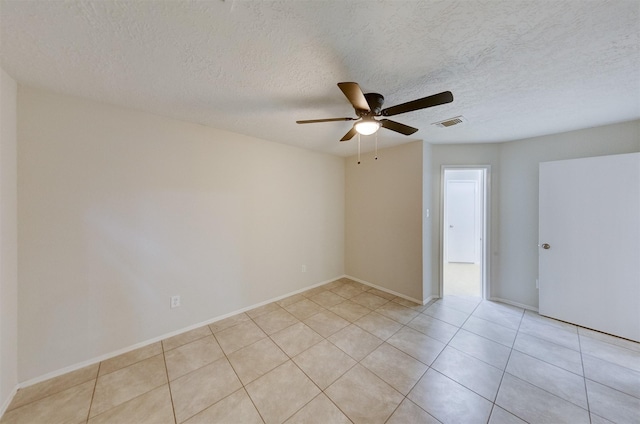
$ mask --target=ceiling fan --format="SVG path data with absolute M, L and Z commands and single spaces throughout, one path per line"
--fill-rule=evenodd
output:
M 295 121 L 300 124 L 341 121 L 356 121 L 351 130 L 342 137 L 341 142 L 349 140 L 357 133 L 364 135 L 369 135 L 374 133 L 381 127 L 406 135 L 410 135 L 418 131 L 418 129 L 389 119 L 374 119 L 381 116 L 391 116 L 453 102 L 453 96 L 451 92 L 447 91 L 383 109 L 384 97 L 377 93 L 363 93 L 358 84 L 354 82 L 342 82 L 337 84 L 354 108 L 358 118 L 350 117 Z

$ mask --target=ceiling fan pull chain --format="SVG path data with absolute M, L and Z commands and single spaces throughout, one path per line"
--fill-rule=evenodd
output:
M 358 132 L 358 162 L 356 163 L 360 164 L 361 163 L 360 158 L 360 135 Z
M 375 134 L 375 160 L 378 160 L 378 154 L 377 156 L 378 146 L 378 142 L 377 131 Z

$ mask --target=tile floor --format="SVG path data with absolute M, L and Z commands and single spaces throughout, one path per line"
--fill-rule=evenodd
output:
M 19 391 L 0 423 L 91 423 L 403 423 L 609 423 L 640 423 L 640 344 L 555 321 L 509 305 L 460 297 L 446 297 L 423 307 L 346 279 L 341 280 L 182 334 Z
M 444 296 L 469 296 L 482 297 L 481 269 L 479 264 L 471 263 L 457 263 L 444 261 L 442 265 L 443 277 L 443 286 Z

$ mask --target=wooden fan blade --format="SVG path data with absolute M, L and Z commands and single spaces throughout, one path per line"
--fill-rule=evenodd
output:
M 404 113 L 422 109 L 449 103 L 453 101 L 453 94 L 449 91 L 441 93 L 415 100 L 394 106 L 382 110 L 380 115 L 387 116 L 391 116 Z
M 349 140 L 354 137 L 357 132 L 355 129 L 355 127 L 354 127 L 342 137 L 340 141 L 341 142 Z
M 328 122 L 343 121 L 347 121 L 356 120 L 357 118 L 346 117 L 344 118 L 330 118 L 326 119 L 306 120 L 299 120 L 295 122 L 298 124 L 306 124 L 313 123 Z
M 370 109 L 369 105 L 362 91 L 357 83 L 353 82 L 342 82 L 337 84 L 352 105 L 356 110 L 369 111 Z
M 388 119 L 381 119 L 379 121 L 382 127 L 386 128 L 399 133 L 406 135 L 410 135 L 418 131 L 418 129 L 413 127 L 408 126 Z

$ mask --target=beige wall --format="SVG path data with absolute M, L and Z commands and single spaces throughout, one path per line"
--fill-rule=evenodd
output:
M 18 383 L 17 368 L 17 322 L 18 318 L 17 303 L 17 155 L 16 116 L 17 84 L 4 70 L 0 69 L 0 415 L 4 412 Z
M 362 163 L 358 166 L 356 157 L 347 158 L 345 165 L 345 230 L 345 267 L 347 275 L 421 301 L 423 297 L 422 209 L 423 205 L 422 181 L 423 175 L 423 142 L 415 142 L 381 150 L 377 162 L 371 154 L 362 155 Z
M 344 159 L 204 127 L 20 86 L 18 95 L 19 261 L 19 381 L 25 381 L 315 284 L 344 275 Z M 181 295 L 182 307 L 170 310 L 168 303 L 171 295 Z

